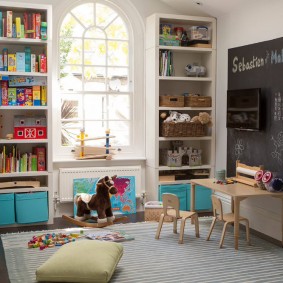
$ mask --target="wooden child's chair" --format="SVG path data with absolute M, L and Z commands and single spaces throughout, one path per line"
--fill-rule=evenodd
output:
M 224 223 L 224 225 L 222 233 L 219 247 L 222 248 L 224 240 L 226 229 L 228 224 L 230 223 L 234 223 L 234 213 L 229 213 L 225 214 L 223 213 L 222 202 L 217 196 L 213 195 L 211 196 L 212 200 L 213 212 L 213 220 L 210 229 L 209 233 L 206 240 L 208 241 L 210 238 L 213 229 L 217 220 L 225 222 Z M 248 243 L 250 243 L 249 230 L 249 223 L 248 219 L 240 216 L 238 221 L 245 221 L 246 225 L 246 238 Z
M 179 244 L 183 243 L 184 230 L 185 226 L 185 221 L 189 218 L 190 218 L 194 221 L 196 238 L 197 237 L 199 237 L 199 227 L 198 216 L 196 212 L 186 211 L 180 211 L 180 204 L 179 199 L 176 195 L 167 193 L 166 193 L 162 195 L 163 208 L 163 212 L 160 216 L 159 224 L 158 227 L 155 238 L 159 239 L 160 234 L 164 220 L 165 216 L 169 216 L 173 218 L 173 232 L 177 234 L 177 220 L 181 220 L 180 233 L 179 240 Z

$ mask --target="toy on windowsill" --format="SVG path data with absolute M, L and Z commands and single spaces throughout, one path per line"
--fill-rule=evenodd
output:
M 119 150 L 121 149 L 116 149 L 111 147 L 110 143 L 110 139 L 116 137 L 110 135 L 110 131 L 108 128 L 105 132 L 105 136 L 89 138 L 87 134 L 85 134 L 85 130 L 83 129 L 82 128 L 80 135 L 76 136 L 79 139 L 75 140 L 81 144 L 76 146 L 74 151 L 77 159 L 81 160 L 82 159 L 102 159 L 111 160 L 115 150 Z M 87 146 L 85 143 L 89 141 L 100 140 L 105 138 L 105 146 Z

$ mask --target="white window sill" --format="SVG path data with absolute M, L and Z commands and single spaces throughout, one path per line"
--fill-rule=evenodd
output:
M 142 157 L 134 156 L 132 157 L 128 156 L 122 157 L 124 156 L 114 157 L 110 160 L 100 159 L 93 159 L 77 160 L 73 157 L 69 157 L 63 156 L 61 157 L 56 157 L 56 159 L 53 159 L 53 163 L 65 163 L 65 162 L 77 164 L 76 163 L 82 162 L 87 164 L 92 163 L 96 163 L 107 162 L 116 164 L 120 162 L 129 161 L 145 161 L 146 159 L 146 157 Z

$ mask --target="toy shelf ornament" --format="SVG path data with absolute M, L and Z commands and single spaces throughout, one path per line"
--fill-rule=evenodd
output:
M 119 150 L 121 149 L 116 149 L 111 147 L 110 143 L 110 139 L 116 137 L 111 135 L 110 134 L 110 129 L 105 130 L 105 136 L 89 138 L 84 129 L 81 129 L 80 135 L 77 136 L 77 140 L 76 141 L 81 143 L 78 145 L 76 145 L 75 150 L 76 159 L 80 160 L 85 159 L 102 159 L 111 160 L 115 150 Z M 85 143 L 89 141 L 100 140 L 105 138 L 105 146 L 94 146 L 86 145 Z

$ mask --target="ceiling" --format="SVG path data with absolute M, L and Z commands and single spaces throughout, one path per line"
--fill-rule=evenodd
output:
M 218 17 L 225 14 L 235 10 L 241 7 L 246 3 L 252 0 L 160 0 L 177 11 L 183 14 Z

